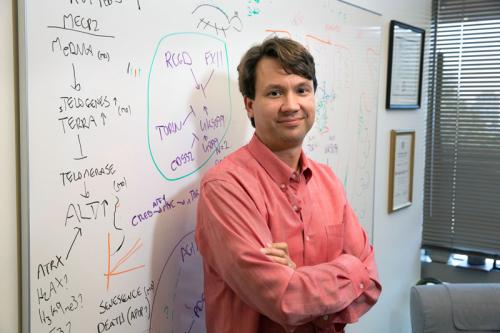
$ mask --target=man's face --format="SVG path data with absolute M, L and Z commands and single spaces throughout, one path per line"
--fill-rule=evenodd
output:
M 256 79 L 255 96 L 253 100 L 247 97 L 244 98 L 248 116 L 254 118 L 256 134 L 265 145 L 273 151 L 300 147 L 305 136 L 312 126 L 315 118 L 315 102 L 313 82 L 299 75 L 286 73 L 278 61 L 272 58 L 264 57 L 258 62 L 256 70 Z

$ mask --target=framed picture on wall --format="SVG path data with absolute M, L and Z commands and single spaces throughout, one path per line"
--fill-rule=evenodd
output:
M 398 21 L 392 20 L 390 26 L 389 52 L 387 82 L 386 105 L 386 109 L 415 109 L 420 108 L 421 104 L 422 71 L 423 63 L 424 41 L 425 32 L 424 30 Z
M 415 141 L 415 131 L 391 130 L 390 147 L 389 185 L 389 192 L 388 209 L 389 213 L 393 212 L 402 208 L 410 206 L 412 202 L 413 182 L 414 161 Z

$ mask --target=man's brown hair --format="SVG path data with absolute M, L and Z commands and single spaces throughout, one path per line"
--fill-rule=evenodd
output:
M 287 74 L 295 74 L 313 81 L 314 91 L 316 91 L 317 85 L 317 81 L 315 73 L 315 65 L 313 57 L 305 47 L 292 39 L 286 38 L 273 37 L 265 40 L 262 44 L 256 45 L 250 48 L 243 56 L 237 68 L 239 75 L 239 88 L 242 95 L 251 99 L 255 98 L 256 71 L 257 63 L 264 57 L 276 59 L 281 65 Z

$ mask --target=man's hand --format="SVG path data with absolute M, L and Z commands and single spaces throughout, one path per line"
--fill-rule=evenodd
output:
M 263 253 L 274 262 L 287 266 L 295 270 L 296 269 L 296 265 L 291 259 L 289 255 L 287 242 L 282 242 L 280 243 L 273 243 L 269 244 L 264 248 L 261 249 L 262 254 Z

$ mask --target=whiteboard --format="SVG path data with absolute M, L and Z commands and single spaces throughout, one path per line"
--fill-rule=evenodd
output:
M 189 1 L 95 0 L 41 1 L 26 0 L 20 5 L 21 59 L 23 207 L 23 260 L 25 333 L 116 332 L 204 332 L 204 303 L 201 261 L 193 236 L 200 179 L 208 169 L 248 141 L 253 133 L 237 85 L 236 67 L 244 51 L 270 35 L 288 36 L 304 43 L 314 56 L 317 64 L 318 89 L 316 93 L 317 113 L 315 125 L 305 140 L 304 149 L 309 156 L 332 167 L 344 184 L 349 199 L 368 234 L 372 235 L 376 118 L 381 26 L 381 17 L 337 1 L 318 1 L 316 6 L 306 5 L 301 1 L 272 1 L 258 0 L 205 2 Z

